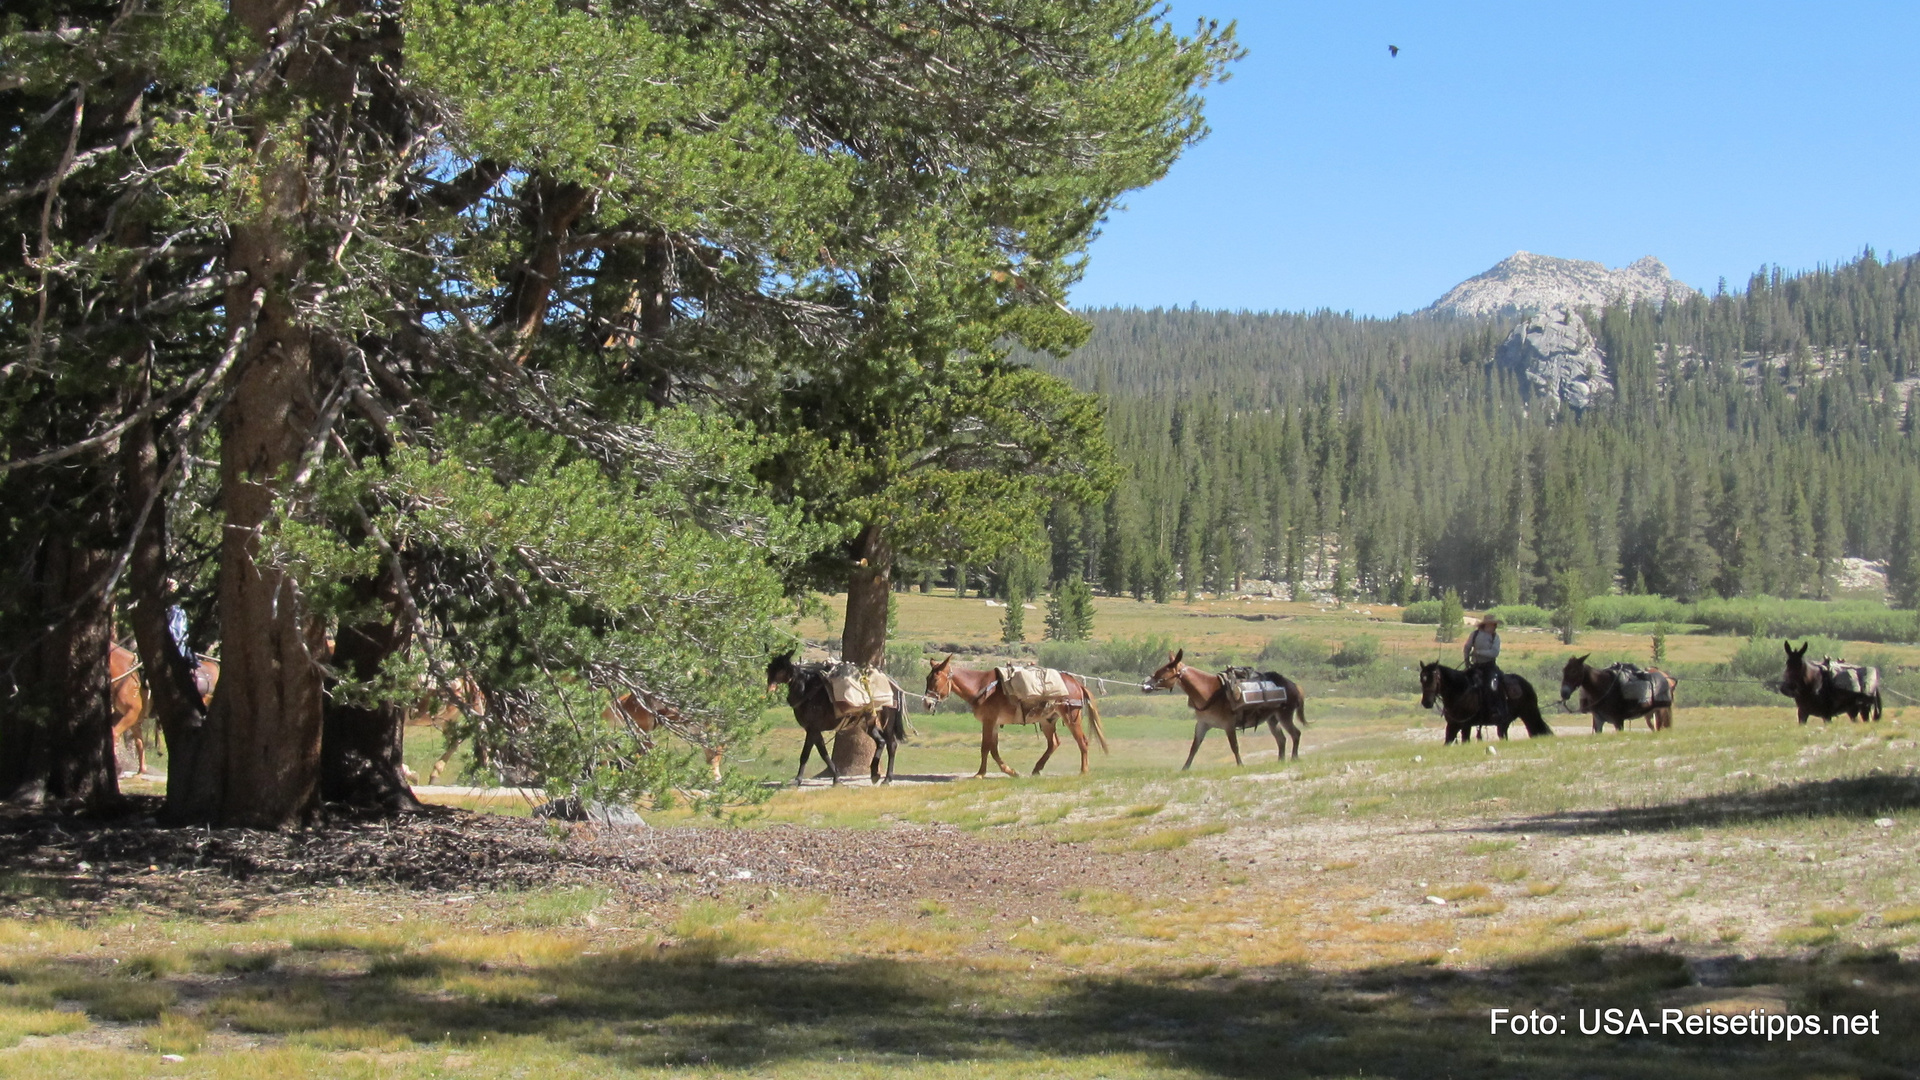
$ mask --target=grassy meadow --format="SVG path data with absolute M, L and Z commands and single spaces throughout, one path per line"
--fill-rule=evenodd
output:
M 242 915 L 213 917 L 148 905 L 61 906 L 63 879 L 11 873 L 0 888 L 31 914 L 0 921 L 0 1076 L 676 1077 L 1909 1076 L 1920 1057 L 1920 744 L 1920 710 L 1891 696 L 1883 723 L 1797 726 L 1786 702 L 1681 708 L 1672 731 L 1589 734 L 1582 717 L 1547 711 L 1562 737 L 1445 747 L 1412 687 L 1415 660 L 1458 654 L 1387 610 L 1239 600 L 1161 606 L 1100 600 L 1098 635 L 1170 641 L 1200 663 L 1336 654 L 1362 635 L 1376 640 L 1363 664 L 1304 663 L 1310 726 L 1300 762 L 1279 762 L 1265 729 L 1242 740 L 1247 766 L 1236 769 L 1218 732 L 1180 773 L 1192 727 L 1183 702 L 1116 684 L 1102 701 L 1111 748 L 1083 777 L 1070 740 L 1040 777 L 975 779 L 979 727 L 959 711 L 918 714 L 893 787 L 791 785 L 800 738 L 783 709 L 770 709 L 768 737 L 734 764 L 788 785 L 726 821 L 649 811 L 651 829 L 736 830 L 743 842 L 827 829 L 855 866 L 871 850 L 877 878 L 895 841 L 986 858 L 987 881 L 932 875 L 864 894 L 719 879 L 657 903 L 615 879 L 473 895 L 349 884 L 286 890 Z M 1581 1009 L 1879 1014 L 1880 1036 L 1489 1035 L 1491 1008 L 1548 1011 L 1572 1028 Z M 993 661 L 1001 611 L 971 599 L 902 595 L 896 637 Z M 1508 668 L 1532 675 L 1576 651 L 1647 660 L 1647 636 L 1593 632 L 1571 650 L 1546 633 L 1507 633 Z M 1673 665 L 1727 678 L 1745 639 L 1688 634 L 1668 639 Z M 1092 870 L 1070 889 L 1031 887 L 1033 865 L 1067 859 Z M 1005 736 L 1002 754 L 1024 774 L 1041 749 L 1030 727 Z M 1858 645 L 1891 666 L 1920 664 L 1920 649 Z M 426 728 L 408 746 L 416 771 L 440 751 Z M 593 842 L 592 827 L 553 825 L 555 846 Z M 829 622 L 798 628 L 820 642 Z

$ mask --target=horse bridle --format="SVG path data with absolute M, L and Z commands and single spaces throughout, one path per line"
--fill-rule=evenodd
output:
M 952 672 L 950 667 L 941 673 L 945 675 L 946 691 L 940 694 L 930 690 L 923 694 L 923 706 L 930 712 L 948 696 L 957 696 L 971 708 L 976 707 L 977 703 L 991 693 L 999 681 L 997 676 L 985 685 L 978 695 L 970 699 L 966 695 L 960 688 L 958 683 L 953 677 Z
M 1158 683 L 1158 672 L 1148 676 L 1141 685 L 1142 693 L 1152 693 L 1159 690 L 1171 690 L 1179 684 L 1180 675 L 1190 667 L 1182 661 L 1175 661 L 1172 666 L 1173 670 L 1167 683 Z

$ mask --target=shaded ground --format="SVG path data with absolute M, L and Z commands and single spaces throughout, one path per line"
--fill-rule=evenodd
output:
M 638 904 L 673 902 L 743 884 L 818 891 L 856 909 L 883 909 L 923 896 L 992 896 L 995 907 L 1014 913 L 1075 887 L 1157 888 L 1180 863 L 1178 855 L 1107 854 L 1042 839 L 1001 840 L 943 825 L 902 825 L 886 829 L 822 829 L 783 825 L 760 828 L 635 828 L 564 824 L 441 808 L 376 824 L 339 824 L 287 832 L 155 827 L 156 800 L 141 799 L 145 812 L 109 822 L 0 809 L 0 894 L 14 913 L 81 917 L 127 908 L 206 915 L 239 915 L 260 909 L 291 889 L 361 887 L 472 893 L 576 884 L 614 888 Z

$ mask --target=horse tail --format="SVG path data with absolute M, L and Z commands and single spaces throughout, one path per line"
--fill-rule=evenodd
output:
M 1104 754 L 1110 752 L 1094 697 L 1086 688 L 1083 682 L 1082 691 L 1085 696 L 1086 708 L 1091 721 L 1090 726 Z
M 1877 689 L 1872 699 L 1873 711 L 1873 720 L 1878 721 L 1882 718 L 1883 712 L 1881 693 Z
M 1296 705 L 1295 712 L 1296 717 L 1303 726 L 1311 724 L 1305 713 L 1306 698 L 1303 691 L 1300 690 L 1297 684 L 1290 684 L 1294 687 L 1292 691 Z
M 1554 734 L 1539 710 L 1538 697 L 1530 682 L 1521 677 L 1519 681 L 1525 692 L 1521 703 L 1524 708 L 1517 710 L 1530 738 L 1550 736 Z

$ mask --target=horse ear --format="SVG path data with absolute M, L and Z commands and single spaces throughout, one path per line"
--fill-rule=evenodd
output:
M 1573 658 L 1584 665 L 1592 653 Z
M 1183 648 L 1171 657 L 1171 662 L 1177 664 L 1183 661 L 1184 654 L 1184 650 Z

